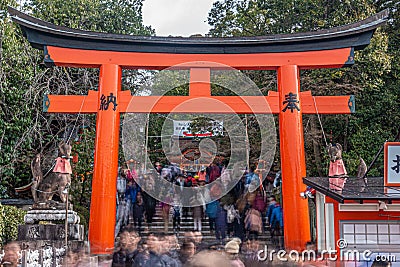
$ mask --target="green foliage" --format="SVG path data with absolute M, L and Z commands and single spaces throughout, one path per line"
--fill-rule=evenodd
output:
M 78 214 L 80 218 L 80 224 L 84 225 L 85 233 L 88 233 L 89 221 L 90 215 L 89 208 L 85 206 L 80 204 L 81 203 L 76 203 L 73 208 Z
M 20 185 L 22 181 L 27 179 L 30 173 L 25 170 L 29 170 L 30 159 L 33 155 L 31 148 L 33 144 L 33 139 L 32 132 L 27 131 L 27 125 L 34 125 L 34 119 L 32 110 L 35 106 L 26 95 L 26 88 L 29 88 L 36 72 L 38 71 L 37 58 L 38 53 L 27 45 L 19 31 L 6 15 L 6 10 L 7 5 L 16 5 L 15 1 L 4 1 L 1 3 L 0 28 L 0 150 L 3 154 L 0 158 L 0 165 L 1 187 L 9 189 L 16 185 Z M 2 196 L 10 195 L 9 191 L 8 193 Z
M 76 208 L 78 204 L 83 210 L 85 206 L 86 208 L 90 208 L 91 191 L 91 185 L 93 173 L 94 159 L 94 146 L 95 134 L 94 127 L 89 127 L 81 129 L 79 136 L 79 140 L 75 142 L 72 147 L 72 154 L 78 157 L 78 161 L 72 164 L 72 168 L 73 170 L 71 188 L 70 192 L 71 200 L 75 205 Z
M 0 22 L 1 26 L 0 41 L 0 148 L 2 154 L 0 161 L 0 197 L 14 197 L 14 188 L 30 183 L 31 177 L 30 162 L 38 152 L 42 154 L 42 169 L 45 174 L 51 167 L 55 157 L 58 143 L 62 140 L 74 141 L 77 136 L 76 131 L 80 129 L 85 129 L 80 143 L 73 145 L 74 152 L 79 154 L 79 162 L 73 167 L 72 202 L 79 203 L 83 208 L 90 209 L 91 179 L 93 168 L 93 157 L 95 134 L 95 116 L 88 115 L 48 114 L 42 112 L 43 94 L 65 94 L 78 95 L 87 94 L 89 89 L 96 90 L 98 86 L 99 71 L 95 69 L 84 69 L 57 67 L 48 69 L 42 64 L 43 58 L 43 52 L 32 48 L 23 36 L 18 26 L 12 23 L 7 14 L 7 6 L 13 6 L 46 21 L 59 25 L 86 30 L 114 33 L 145 35 L 153 34 L 154 30 L 143 25 L 141 12 L 143 0 L 121 0 L 117 1 L 101 0 L 75 0 L 71 1 L 51 0 L 40 0 L 24 1 L 24 7 L 19 6 L 15 0 L 0 1 Z M 135 90 L 136 82 L 145 78 L 136 70 L 123 70 L 123 89 Z M 80 175 L 84 175 L 83 181 Z
M 369 0 L 348 1 L 334 0 L 329 1 L 315 0 L 305 0 L 301 1 L 291 0 L 256 0 L 252 1 L 246 0 L 221 0 L 215 2 L 209 13 L 208 22 L 211 27 L 209 34 L 213 36 L 250 36 L 289 33 L 309 31 L 332 27 L 346 24 L 354 21 L 354 18 L 361 19 L 374 12 L 374 10 Z
M 4 210 L 2 205 L 0 203 L 0 244 L 4 244 L 5 243 L 5 239 L 3 234 L 5 230 L 5 225 Z
M 24 224 L 24 217 L 27 211 L 11 206 L 4 206 L 0 204 L 0 243 L 3 244 L 16 240 L 18 235 L 18 225 Z
M 142 13 L 143 0 L 118 0 L 114 1 L 104 0 L 73 0 L 69 1 L 57 0 L 32 0 L 27 2 L 24 8 L 31 11 L 34 16 L 50 22 L 54 24 L 59 25 L 86 30 L 103 32 L 120 34 L 145 35 L 154 34 L 154 30 L 150 26 L 143 26 Z

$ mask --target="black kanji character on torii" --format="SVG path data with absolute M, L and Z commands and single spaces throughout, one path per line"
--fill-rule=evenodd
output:
M 118 105 L 116 101 L 116 96 L 113 95 L 113 93 L 110 93 L 110 95 L 106 97 L 103 93 L 100 99 L 100 101 L 101 101 L 99 110 L 108 110 L 109 104 L 112 103 L 113 105 L 113 110 L 115 111 Z
M 291 91 L 288 95 L 285 95 L 285 101 L 283 101 L 284 106 L 286 104 L 285 108 L 281 111 L 285 112 L 288 109 L 290 109 L 293 114 L 293 110 L 296 109 L 299 111 L 301 111 L 300 110 L 297 104 L 299 103 L 299 100 L 297 98 L 297 94 L 293 94 Z
M 392 167 L 390 168 L 393 169 L 396 173 L 400 173 L 400 155 L 396 155 L 396 159 L 392 161 L 396 164 Z

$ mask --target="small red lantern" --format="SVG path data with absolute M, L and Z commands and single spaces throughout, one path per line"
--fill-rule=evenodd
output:
M 78 161 L 78 154 L 76 153 L 77 154 L 73 155 L 72 161 L 74 162 L 72 163 L 77 163 Z

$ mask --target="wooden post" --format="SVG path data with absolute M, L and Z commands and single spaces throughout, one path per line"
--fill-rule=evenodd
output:
M 300 192 L 304 191 L 305 187 L 302 180 L 306 175 L 303 128 L 302 121 L 302 112 L 300 100 L 300 91 L 299 68 L 295 65 L 286 65 L 278 68 L 278 85 L 280 108 L 279 122 L 282 177 L 283 216 L 284 228 L 285 248 L 301 251 L 305 248 L 305 243 L 310 240 L 310 229 L 307 200 L 300 199 Z
M 91 254 L 112 254 L 114 246 L 114 235 L 116 219 L 116 188 L 118 165 L 119 131 L 120 133 L 120 118 L 118 92 L 121 88 L 121 69 L 118 65 L 110 64 L 101 65 L 100 71 L 100 75 L 98 99 L 98 108 L 96 126 L 94 169 L 92 185 L 92 196 L 91 200 L 89 236 Z

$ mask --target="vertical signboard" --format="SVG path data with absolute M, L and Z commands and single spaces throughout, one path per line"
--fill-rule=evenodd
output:
M 387 142 L 386 144 L 385 142 L 384 164 L 384 171 L 385 185 L 390 186 L 400 186 L 400 142 Z

